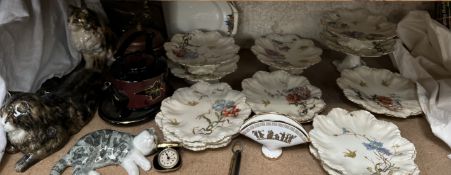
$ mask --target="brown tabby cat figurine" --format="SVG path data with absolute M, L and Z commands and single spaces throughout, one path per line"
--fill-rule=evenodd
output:
M 19 172 L 23 172 L 33 165 L 64 146 L 72 135 L 80 131 L 83 126 L 87 124 L 95 113 L 103 91 L 104 78 L 102 72 L 106 66 L 106 55 L 97 55 L 94 62 L 91 57 L 84 57 L 85 65 L 70 74 L 60 82 L 54 83 L 55 87 L 50 91 L 42 89 L 35 93 L 25 93 L 19 92 L 12 95 L 5 103 L 0 112 L 0 127 L 3 126 L 6 133 L 10 146 L 9 151 L 15 150 L 21 152 L 25 155 L 16 163 L 15 171 Z M 76 15 L 76 11 L 71 15 Z
M 68 18 L 68 27 L 70 35 L 71 40 L 73 45 L 82 55 L 86 63 L 86 68 L 105 66 L 108 60 L 104 59 L 105 57 L 110 58 L 112 57 L 112 41 L 114 37 L 110 29 L 106 25 L 102 25 L 96 13 L 88 8 L 84 0 L 81 0 L 81 7 L 70 6 L 71 10 L 71 14 Z
M 64 146 L 68 141 L 70 136 L 80 131 L 81 128 L 88 123 L 96 111 L 103 85 L 103 77 L 100 72 L 92 69 L 81 69 L 70 75 L 56 91 L 42 94 L 36 93 L 16 93 L 8 100 L 0 111 L 1 123 L 6 131 L 8 140 L 11 146 L 25 155 L 16 163 L 16 172 L 23 172 L 31 166 Z

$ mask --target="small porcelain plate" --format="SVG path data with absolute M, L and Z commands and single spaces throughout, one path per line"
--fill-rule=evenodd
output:
M 317 156 L 327 167 L 327 171 L 341 172 L 341 174 L 419 174 L 419 170 L 414 161 L 416 154 L 414 145 L 409 141 L 401 136 L 400 132 L 397 126 L 389 122 L 378 120 L 370 113 L 364 110 L 349 112 L 343 109 L 337 108 L 333 108 L 327 116 L 319 115 L 313 120 L 313 128 L 310 132 L 310 139 L 313 147 L 316 148 Z
M 241 126 L 240 131 L 241 134 L 246 136 L 263 145 L 262 147 L 262 151 L 265 156 L 269 158 L 278 158 L 282 153 L 282 148 L 304 143 L 309 142 L 308 134 L 300 124 L 286 116 L 277 114 L 264 114 L 260 115 L 255 115 L 252 119 L 247 121 Z
M 366 57 L 379 57 L 393 52 L 396 41 L 395 39 L 386 40 L 382 41 L 362 41 L 350 38 L 344 38 L 329 32 L 321 32 L 320 37 L 324 40 L 326 45 L 333 50 L 354 55 Z
M 161 112 L 160 112 L 156 115 L 155 119 L 156 123 L 158 126 L 162 131 L 165 140 L 171 142 L 183 143 L 182 146 L 187 149 L 194 151 L 201 151 L 207 149 L 211 149 L 223 147 L 228 145 L 231 141 L 232 136 L 228 137 L 225 137 L 225 138 L 214 143 L 198 142 L 188 142 L 186 141 L 184 142 L 173 133 L 170 132 L 163 128 L 162 121 L 165 118 Z
M 422 110 L 418 101 L 416 90 L 416 86 L 414 83 L 398 74 L 385 69 L 370 68 L 365 66 L 361 66 L 353 69 L 346 69 L 341 72 L 341 77 L 337 79 L 337 84 L 343 91 L 345 96 L 351 101 L 362 106 L 368 110 L 375 113 L 388 115 L 396 117 L 405 118 L 412 115 L 417 115 L 422 113 Z
M 237 62 L 239 58 L 238 55 L 233 62 L 223 64 L 216 69 L 213 73 L 209 74 L 200 75 L 192 74 L 183 66 L 168 60 L 168 67 L 169 67 L 172 74 L 177 77 L 185 79 L 191 82 L 208 81 L 206 82 L 212 81 L 216 81 L 233 72 L 237 69 Z
M 163 2 L 162 4 L 165 20 L 166 27 L 168 31 L 170 37 L 176 33 L 186 33 L 196 29 L 208 30 L 210 31 L 219 30 L 225 34 L 232 35 L 236 34 L 238 27 L 238 11 L 233 3 L 229 2 L 220 2 L 216 1 L 212 2 L 202 1 L 203 2 L 173 1 L 169 1 L 167 2 Z
M 337 9 L 329 12 L 324 15 L 321 22 L 325 26 L 326 30 L 333 33 L 337 35 L 343 36 L 360 40 L 384 40 L 391 39 L 397 36 L 396 31 L 396 24 L 388 21 L 386 17 L 381 15 L 377 15 L 372 13 L 366 9 Z
M 251 47 L 252 52 L 254 53 L 261 62 L 275 69 L 284 70 L 289 72 L 293 74 L 299 74 L 303 72 L 303 70 L 311 66 L 320 62 L 321 60 L 322 49 L 315 46 L 312 40 L 304 39 L 297 35 L 291 34 L 270 34 L 259 38 L 255 40 L 255 45 Z
M 166 133 L 171 133 L 171 136 L 165 138 L 176 137 L 185 145 L 191 145 L 197 141 L 201 145 L 211 145 L 229 142 L 232 136 L 238 133 L 240 127 L 249 116 L 251 112 L 250 107 L 245 103 L 246 97 L 241 92 L 233 90 L 228 84 L 224 83 L 211 84 L 204 82 L 198 82 L 190 87 L 180 88 L 176 90 L 172 96 L 162 101 L 161 110 L 162 115 L 161 126 Z
M 232 62 L 237 55 L 239 48 L 232 37 L 224 36 L 220 33 L 216 31 L 203 32 L 199 30 L 196 30 L 189 33 L 181 34 L 175 34 L 172 38 L 170 42 L 166 42 L 164 45 L 168 58 L 174 62 L 184 66 L 190 69 L 195 70 L 201 67 L 215 67 L 213 68 L 208 68 L 212 71 L 208 72 L 201 71 L 201 74 L 205 74 L 212 73 L 219 65 L 227 63 Z M 194 70 L 193 74 L 198 74 Z
M 247 98 L 246 102 L 250 105 L 253 111 L 257 114 L 272 112 L 275 112 L 289 116 L 301 123 L 310 122 L 316 114 L 320 112 L 325 107 L 325 103 L 321 98 L 322 93 L 320 89 L 310 84 L 306 77 L 300 76 L 292 75 L 284 71 L 280 70 L 272 72 L 259 71 L 254 74 L 252 78 L 249 78 L 242 81 L 243 92 Z

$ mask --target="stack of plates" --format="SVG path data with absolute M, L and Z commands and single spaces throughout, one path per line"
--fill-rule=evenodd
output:
M 165 140 L 173 142 L 180 142 L 186 148 L 190 150 L 197 151 L 204 150 L 208 148 L 216 148 L 223 147 L 230 143 L 231 139 L 240 131 L 240 127 L 249 116 L 251 112 L 250 107 L 245 102 L 245 96 L 241 92 L 233 90 L 227 83 L 210 84 L 205 82 L 198 82 L 190 87 L 180 88 L 176 90 L 172 96 L 163 100 L 161 107 L 161 112 L 157 114 L 155 121 L 162 131 L 164 136 Z
M 374 14 L 365 9 L 337 9 L 326 14 L 321 21 L 324 26 L 325 31 L 321 32 L 321 36 L 329 47 L 337 51 L 354 55 L 368 57 L 377 57 L 393 52 L 395 41 L 397 35 L 396 30 L 396 24 L 390 22 L 383 16 Z
M 320 160 L 326 172 L 330 174 L 419 174 L 419 170 L 414 161 L 416 154 L 414 145 L 409 141 L 401 136 L 400 132 L 397 126 L 392 123 L 378 120 L 370 113 L 364 110 L 351 112 L 338 108 L 333 108 L 327 116 L 319 115 L 313 119 L 313 129 L 309 132 L 311 142 L 310 151 L 316 158 Z
M 223 35 L 217 31 L 204 32 L 199 30 L 196 30 L 189 33 L 180 34 L 176 34 L 172 37 L 171 41 L 164 44 L 164 49 L 165 47 L 167 57 L 170 59 L 169 63 L 169 67 L 172 73 L 179 78 L 183 78 L 191 82 L 208 81 L 215 81 L 233 72 L 237 69 L 237 63 L 240 59 L 238 54 L 239 48 L 232 37 Z
M 270 70 L 284 70 L 292 74 L 300 74 L 306 69 L 311 66 L 320 62 L 321 60 L 322 49 L 315 46 L 312 40 L 302 38 L 297 35 L 291 34 L 270 34 L 256 39 L 255 44 L 251 49 L 252 51 L 257 57 L 261 62 L 269 66 Z

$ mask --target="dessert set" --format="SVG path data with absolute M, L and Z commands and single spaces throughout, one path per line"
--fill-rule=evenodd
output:
M 336 60 L 334 63 L 339 71 L 344 69 L 356 67 L 364 64 L 359 57 L 379 57 L 391 53 L 394 49 L 396 35 L 396 24 L 389 22 L 385 16 L 374 14 L 366 9 L 338 9 L 329 12 L 323 16 L 321 22 L 325 30 L 320 33 L 321 37 L 329 48 L 347 54 L 346 58 L 340 62 Z
M 322 20 L 325 30 L 321 33 L 321 37 L 331 49 L 349 54 L 344 61 L 335 63 L 342 76 L 337 79 L 338 86 L 349 100 L 368 110 L 350 112 L 339 108 L 332 109 L 327 116 L 320 115 L 325 106 L 321 90 L 310 83 L 306 77 L 300 75 L 304 70 L 321 61 L 322 50 L 316 46 L 312 40 L 304 39 L 297 35 L 272 33 L 257 38 L 251 50 L 259 61 L 269 66 L 271 72 L 259 71 L 249 78 L 242 80 L 242 92 L 234 91 L 225 83 L 217 83 L 223 76 L 237 70 L 238 53 L 239 47 L 235 45 L 233 39 L 214 31 L 206 32 L 195 30 L 191 33 L 175 34 L 170 42 L 165 45 L 171 71 L 174 75 L 194 83 L 191 87 L 178 89 L 173 96 L 164 100 L 161 109 L 156 118 L 156 122 L 162 131 L 167 141 L 182 143 L 183 147 L 190 150 L 197 151 L 227 146 L 238 133 L 262 144 L 262 152 L 265 157 L 273 159 L 282 156 L 282 148 L 311 142 L 310 151 L 320 162 L 328 174 L 418 174 L 419 170 L 414 161 L 416 153 L 414 145 L 400 135 L 400 131 L 393 123 L 377 120 L 370 112 L 396 117 L 405 118 L 422 113 L 416 94 L 416 87 L 414 83 L 398 74 L 388 70 L 365 67 L 359 57 L 378 57 L 392 52 L 396 36 L 396 24 L 389 22 L 385 17 L 374 14 L 364 9 L 339 9 L 326 14 Z M 313 122 L 313 128 L 308 134 L 301 123 Z M 251 111 L 256 114 L 250 118 Z

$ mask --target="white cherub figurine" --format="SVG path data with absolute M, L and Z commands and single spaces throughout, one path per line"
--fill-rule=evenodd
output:
M 126 170 L 129 175 L 139 175 L 139 171 L 138 166 L 147 171 L 151 169 L 151 165 L 149 161 L 145 156 L 149 154 L 157 148 L 157 139 L 153 129 L 146 129 L 136 136 L 130 134 L 112 130 L 99 130 L 86 135 L 80 139 L 62 159 L 60 159 L 52 169 L 50 173 L 52 175 L 58 175 L 62 173 L 67 166 L 73 166 L 73 174 L 76 175 L 85 175 L 83 174 L 96 175 L 100 174 L 94 170 L 95 169 L 111 165 L 121 165 Z

